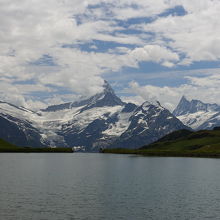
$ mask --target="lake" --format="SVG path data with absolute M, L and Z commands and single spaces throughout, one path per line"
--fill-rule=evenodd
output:
M 184 219 L 219 219 L 220 211 L 220 159 L 190 158 L 146 157 L 127 155 L 99 154 L 76 153 L 72 154 L 24 154 L 20 153 L 8 154 L 4 153 L 0 155 L 0 219 L 5 220 L 11 219 L 22 220 L 44 220 L 66 220 L 70 219 L 77 220 L 96 220 L 103 219 L 110 220 L 123 219 L 127 220 L 150 219 L 165 219 L 169 220 Z

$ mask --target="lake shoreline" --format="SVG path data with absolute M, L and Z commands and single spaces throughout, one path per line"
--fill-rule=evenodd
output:
M 180 152 L 156 152 L 150 151 L 152 152 L 146 152 L 139 150 L 121 149 L 105 149 L 100 152 L 100 153 L 109 154 L 124 154 L 137 155 L 149 157 L 181 157 L 198 158 L 220 158 L 220 153 L 202 153 L 184 152 L 178 153 Z
M 22 148 L 20 149 L 0 149 L 0 153 L 74 153 L 74 151 L 70 148 L 63 148 L 65 149 L 59 148 Z

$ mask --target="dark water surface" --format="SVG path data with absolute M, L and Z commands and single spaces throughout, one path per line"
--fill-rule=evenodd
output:
M 165 219 L 169 220 L 184 219 L 220 219 L 220 159 L 186 158 L 170 158 L 142 157 L 127 155 L 95 154 L 0 154 L 0 220 L 6 220 L 11 219 L 22 220 L 31 219 L 35 220 L 48 219 L 56 220 L 81 219 L 95 220 L 104 219 L 109 220 L 124 219 L 128 220 L 149 219 Z

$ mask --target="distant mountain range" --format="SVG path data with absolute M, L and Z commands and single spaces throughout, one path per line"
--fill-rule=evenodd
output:
M 137 148 L 155 141 L 167 134 L 180 129 L 190 129 L 180 121 L 183 114 L 181 109 L 181 105 L 175 110 L 173 115 L 169 110 L 161 106 L 159 102 L 154 103 L 146 101 L 142 105 L 138 106 L 132 103 L 126 103 L 116 96 L 113 90 L 106 81 L 101 92 L 91 97 L 77 102 L 73 102 L 50 106 L 47 108 L 37 112 L 34 112 L 25 108 L 16 106 L 6 102 L 0 102 L 0 138 L 20 146 L 25 146 L 40 147 L 44 146 L 59 147 L 71 147 L 86 151 L 97 151 L 101 148 L 112 148 L 116 147 Z M 183 113 L 187 113 L 186 108 Z
M 133 103 L 126 103 L 116 96 L 113 90 L 109 84 L 105 82 L 103 87 L 103 91 L 89 98 L 74 102 L 65 103 L 58 105 L 49 106 L 45 109 L 35 112 L 23 107 L 19 107 L 9 103 L 0 101 L 0 138 L 19 146 L 24 146 L 41 147 L 45 146 L 58 147 L 73 147 L 77 150 L 86 151 L 97 151 L 101 148 L 114 148 L 116 147 L 133 149 L 156 141 L 160 138 L 174 131 L 182 129 L 191 129 L 198 130 L 207 129 L 211 130 L 215 127 L 220 126 L 220 106 L 216 104 L 210 104 L 204 103 L 198 100 L 188 100 L 183 96 L 173 113 L 165 108 L 158 102 L 150 102 L 146 101 L 142 105 L 138 106 Z
M 192 100 L 190 101 L 186 99 L 187 98 L 183 96 L 175 110 L 174 109 L 173 114 L 187 126 L 192 128 L 193 129 L 198 130 L 202 130 L 206 129 L 210 130 L 214 128 L 215 127 L 220 126 L 220 106 L 216 104 L 210 104 L 201 102 L 203 101 L 197 100 Z

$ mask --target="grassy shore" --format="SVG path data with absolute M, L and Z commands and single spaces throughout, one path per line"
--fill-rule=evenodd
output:
M 48 147 L 41 148 L 23 147 L 19 147 L 15 145 L 9 143 L 1 139 L 0 140 L 0 153 L 19 153 L 73 153 L 72 149 L 70 148 L 46 148 Z
M 148 156 L 161 156 L 184 157 L 209 157 L 220 158 L 220 131 L 208 131 L 186 132 L 186 130 L 182 130 L 180 131 L 174 132 L 162 138 L 158 141 L 152 144 L 142 147 L 138 149 L 128 149 L 124 148 L 116 149 L 105 149 L 101 151 L 104 153 L 131 154 L 136 154 Z

